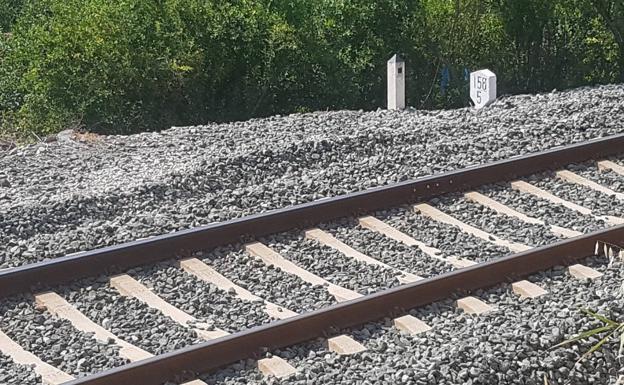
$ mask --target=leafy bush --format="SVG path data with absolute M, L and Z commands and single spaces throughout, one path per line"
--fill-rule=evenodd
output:
M 236 106 L 252 97 L 244 91 L 257 89 L 256 74 L 261 75 L 266 46 L 272 43 L 271 18 L 261 15 L 265 11 L 250 1 L 232 5 L 215 5 L 208 2 L 190 0 L 151 2 L 140 0 L 109 2 L 98 0 L 35 0 L 27 3 L 24 13 L 15 26 L 9 54 L 4 66 L 11 68 L 16 80 L 12 86 L 21 97 L 18 113 L 22 127 L 41 132 L 55 132 L 69 125 L 86 124 L 89 129 L 113 132 L 128 132 L 204 120 L 220 109 Z M 8 87 L 3 87 L 2 93 L 8 92 Z
M 0 0 L 0 16 L 2 31 L 12 31 L 0 38 L 0 130 L 7 131 L 8 124 L 22 131 L 43 134 L 74 126 L 102 132 L 126 133 L 210 121 L 235 120 L 264 115 L 332 108 L 374 108 L 385 105 L 386 60 L 396 52 L 404 55 L 408 64 L 407 103 L 421 108 L 468 105 L 466 71 L 488 66 L 498 74 L 500 93 L 535 91 L 619 80 L 624 72 L 618 36 L 617 7 L 604 0 L 593 2 L 586 0 L 429 0 L 411 1 L 389 0 L 237 0 L 225 2 L 217 0 Z M 443 70 L 450 75 L 447 89 L 439 87 Z
M 17 18 L 20 13 L 23 6 L 23 0 L 0 0 L 0 33 L 6 33 L 10 32 L 13 24 Z

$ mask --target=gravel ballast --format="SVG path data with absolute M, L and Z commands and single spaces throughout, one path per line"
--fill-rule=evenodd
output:
M 306 239 L 300 230 L 264 238 L 266 245 L 272 248 L 285 258 L 301 267 L 333 284 L 358 292 L 364 295 L 399 285 L 398 276 L 402 275 L 400 271 L 358 261 L 345 255 L 334 249 L 323 245 L 313 240 Z
M 441 256 L 463 258 L 477 262 L 481 262 L 507 255 L 511 253 L 507 248 L 501 247 L 464 232 L 458 228 L 429 218 L 417 213 L 410 209 L 402 208 L 378 211 L 375 216 L 383 221 L 415 239 L 441 251 Z
M 118 355 L 119 348 L 113 344 L 106 344 L 99 342 L 87 334 L 77 330 L 67 321 L 54 317 L 47 312 L 36 309 L 34 300 L 24 298 L 4 299 L 0 306 L 0 329 L 22 347 L 35 355 L 45 362 L 75 377 L 79 377 L 115 367 L 127 362 Z
M 548 227 L 543 225 L 531 224 L 526 223 L 516 218 L 499 214 L 495 211 L 479 204 L 470 201 L 460 196 L 454 195 L 435 199 L 434 205 L 440 210 L 465 223 L 472 226 L 485 231 L 502 239 L 533 247 L 557 242 L 560 238 L 553 234 Z
M 599 170 L 597 164 L 594 162 L 588 162 L 581 164 L 572 164 L 565 167 L 569 170 L 577 174 L 612 190 L 616 193 L 624 193 L 624 176 L 617 173 L 611 170 Z M 621 161 L 612 160 L 613 162 L 619 164 Z
M 41 383 L 41 378 L 32 369 L 24 365 L 19 365 L 13 362 L 11 358 L 0 353 L 0 384 L 9 385 L 18 385 L 36 383 Z
M 427 175 L 597 137 L 621 132 L 624 86 L 616 85 L 534 95 L 503 97 L 480 112 L 470 108 L 444 111 L 345 111 L 299 114 L 233 123 L 169 129 L 158 133 L 105 137 L 89 142 L 75 142 L 64 136 L 52 143 L 42 143 L 18 149 L 0 158 L 0 169 L 8 187 L 0 187 L 0 236 L 3 240 L 0 267 L 7 267 L 199 225 Z
M 606 194 L 578 184 L 567 182 L 557 178 L 552 174 L 539 174 L 526 178 L 526 180 L 538 187 L 542 189 L 550 192 L 559 197 L 582 206 L 591 210 L 593 215 L 603 215 L 624 217 L 624 208 L 621 200 L 614 196 Z
M 357 220 L 350 218 L 321 225 L 322 229 L 330 233 L 338 239 L 358 251 L 378 260 L 394 268 L 400 269 L 404 271 L 424 277 L 434 276 L 452 270 L 452 265 L 443 261 L 431 257 L 425 254 L 416 247 L 410 247 L 376 232 L 360 227 Z
M 261 261 L 240 250 L 236 247 L 230 248 L 220 248 L 210 253 L 202 255 L 205 262 L 236 284 L 248 290 L 263 299 L 281 306 L 291 311 L 300 312 L 315 310 L 336 303 L 335 298 L 322 286 L 309 284 L 297 277 L 286 273 L 275 267 L 266 265 Z
M 96 284 L 71 291 L 65 294 L 68 301 L 89 318 L 122 339 L 153 354 L 161 354 L 190 345 L 202 342 L 195 331 L 178 324 L 155 309 L 151 308 L 137 299 L 122 296 L 114 289 L 104 284 Z
M 204 282 L 186 273 L 174 266 L 166 264 L 161 264 L 150 268 L 138 269 L 131 274 L 169 303 L 193 316 L 203 323 L 231 332 L 235 332 L 263 324 L 272 321 L 265 311 L 263 302 L 249 302 L 236 298 L 235 294 L 223 291 L 213 285 Z
M 585 215 L 561 205 L 552 203 L 544 199 L 539 198 L 529 194 L 520 192 L 511 188 L 509 184 L 499 184 L 495 185 L 489 185 L 479 190 L 482 193 L 528 216 L 541 219 L 548 225 L 555 225 L 581 232 L 587 233 L 599 230 L 609 226 L 604 220 Z
M 579 332 L 597 326 L 578 311 L 578 306 L 585 306 L 614 319 L 620 319 L 624 314 L 620 305 L 622 300 L 620 286 L 624 276 L 624 267 L 620 261 L 609 267 L 603 258 L 583 262 L 605 274 L 600 280 L 584 282 L 571 278 L 565 269 L 560 267 L 532 276 L 528 279 L 548 290 L 548 295 L 533 299 L 521 299 L 506 285 L 475 293 L 478 298 L 497 308 L 492 312 L 477 316 L 465 314 L 455 306 L 452 298 L 410 311 L 414 315 L 434 327 L 431 331 L 415 336 L 406 335 L 393 328 L 391 320 L 368 324 L 358 329 L 344 331 L 363 343 L 368 351 L 351 356 L 339 356 L 329 352 L 321 343 L 307 343 L 272 352 L 290 361 L 300 371 L 282 383 L 302 385 L 321 383 L 344 384 L 415 384 L 419 385 L 450 384 L 478 385 L 495 384 L 542 385 L 546 376 L 552 384 L 615 384 L 620 366 L 616 356 L 618 342 L 614 341 L 579 364 L 575 361 L 593 345 L 590 340 L 566 347 L 551 349 L 557 344 Z M 244 383 L 273 384 L 278 382 L 273 379 L 263 379 L 249 360 L 234 365 L 204 378 L 210 384 L 240 384 Z

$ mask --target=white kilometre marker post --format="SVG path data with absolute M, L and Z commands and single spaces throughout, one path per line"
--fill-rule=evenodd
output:
M 493 102 L 496 98 L 497 91 L 496 86 L 496 75 L 491 71 L 487 69 L 476 71 L 470 74 L 470 96 L 475 105 L 475 108 L 479 109 L 484 107 Z
M 406 66 L 404 60 L 396 53 L 387 63 L 387 88 L 388 110 L 405 109 L 405 78 Z

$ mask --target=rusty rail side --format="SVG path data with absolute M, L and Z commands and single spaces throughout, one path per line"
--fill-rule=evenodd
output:
M 613 228 L 592 233 L 491 261 L 360 298 L 235 334 L 90 376 L 72 381 L 67 385 L 112 385 L 119 384 L 152 385 L 161 384 L 167 380 L 176 380 L 193 373 L 205 373 L 245 358 L 258 357 L 263 349 L 275 349 L 329 335 L 340 329 L 403 314 L 405 310 L 446 298 L 456 293 L 466 293 L 505 282 L 512 282 L 531 274 L 558 265 L 566 265 L 593 254 L 596 241 L 601 241 L 624 246 L 624 224 Z
M 10 269 L 0 271 L 0 298 L 30 290 L 40 290 L 55 284 L 59 284 L 90 276 L 120 271 L 174 257 L 187 255 L 194 251 L 237 242 L 299 227 L 308 227 L 325 221 L 427 199 L 441 194 L 475 188 L 481 185 L 508 180 L 571 163 L 608 156 L 622 152 L 624 148 L 624 134 L 615 135 L 486 164 L 417 179 L 285 208 L 151 238 L 103 248 Z

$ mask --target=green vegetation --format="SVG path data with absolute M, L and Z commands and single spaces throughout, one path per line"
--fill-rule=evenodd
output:
M 592 346 L 592 347 L 579 358 L 577 362 L 581 361 L 593 353 L 597 351 L 614 338 L 619 339 L 619 345 L 618 356 L 621 356 L 624 351 L 624 322 L 617 322 L 590 310 L 581 308 L 580 311 L 589 317 L 594 321 L 600 321 L 602 325 L 578 334 L 575 336 L 556 345 L 555 348 L 567 345 L 578 341 L 595 338 L 600 340 Z
M 408 61 L 408 104 L 421 108 L 461 106 L 468 103 L 465 71 L 487 67 L 497 73 L 499 93 L 529 92 L 624 80 L 624 4 L 619 0 L 199 0 L 0 0 L 0 133 L 26 133 L 45 134 L 76 126 L 98 132 L 124 133 L 160 129 L 168 126 L 238 119 L 282 113 L 323 109 L 370 109 L 385 105 L 385 61 L 397 51 Z M 442 91 L 439 80 L 445 68 L 451 73 L 448 89 Z
M 581 308 L 578 310 L 589 319 L 586 329 L 554 346 L 553 349 L 570 345 L 570 344 L 582 342 L 589 342 L 593 344 L 590 348 L 579 357 L 577 364 L 601 349 L 613 349 L 613 343 L 617 341 L 617 357 L 622 358 L 624 351 L 624 322 L 619 322 L 586 308 Z M 609 243 L 600 241 L 595 244 L 594 256 L 598 256 L 602 255 L 609 260 L 610 266 L 615 260 L 624 261 L 624 249 L 616 245 Z M 550 384 L 546 375 L 544 375 L 544 385 Z M 624 380 L 624 376 L 620 375 L 617 382 L 619 384 Z M 624 291 L 624 282 L 620 289 Z M 577 370 L 575 365 L 573 370 Z

